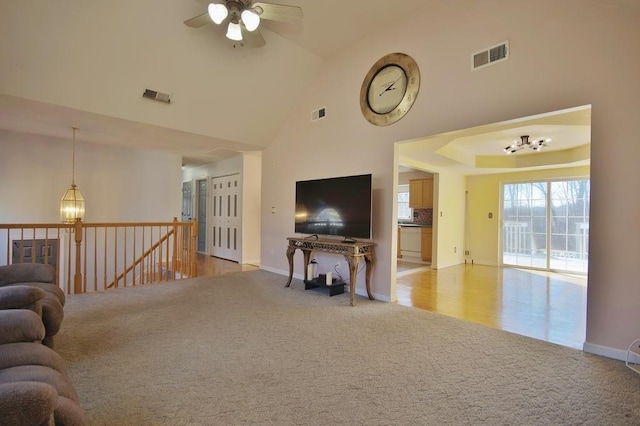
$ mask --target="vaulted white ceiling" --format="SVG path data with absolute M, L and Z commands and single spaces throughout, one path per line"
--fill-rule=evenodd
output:
M 76 140 L 171 151 L 184 156 L 186 164 L 199 164 L 230 157 L 244 151 L 261 150 L 268 146 L 298 100 L 312 87 L 314 76 L 326 60 L 346 49 L 350 44 L 401 20 L 417 9 L 427 9 L 434 4 L 429 0 L 406 0 L 399 2 L 384 0 L 353 1 L 335 0 L 277 0 L 278 3 L 300 6 L 305 14 L 301 24 L 263 22 L 261 29 L 267 45 L 262 48 L 234 47 L 214 24 L 195 29 L 184 26 L 183 21 L 204 12 L 208 2 L 204 0 L 115 0 L 104 2 L 73 0 L 44 1 L 2 0 L 0 7 L 0 133 L 31 133 L 68 141 L 71 126 L 81 127 Z M 470 142 L 483 136 L 478 134 L 457 136 L 439 156 L 469 166 L 456 152 L 480 144 Z M 171 93 L 173 101 L 169 105 L 142 99 L 145 87 Z M 483 138 L 501 146 L 524 130 L 502 131 Z M 594 0 L 626 7 L 638 7 L 636 0 Z

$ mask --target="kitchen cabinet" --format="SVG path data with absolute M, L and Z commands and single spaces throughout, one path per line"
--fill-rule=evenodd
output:
M 409 208 L 433 208 L 433 179 L 413 179 L 409 181 Z
M 432 262 L 432 228 L 423 227 L 421 234 L 421 257 L 423 261 Z

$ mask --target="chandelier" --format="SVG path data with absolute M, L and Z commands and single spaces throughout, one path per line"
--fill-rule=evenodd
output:
M 508 155 L 512 154 L 523 149 L 528 148 L 532 149 L 534 151 L 539 151 L 546 145 L 552 141 L 548 137 L 547 139 L 531 140 L 529 135 L 524 135 L 519 138 L 521 139 L 516 139 L 509 145 L 502 150 Z
M 68 224 L 73 224 L 78 219 L 84 220 L 85 210 L 85 200 L 80 190 L 76 187 L 74 179 L 75 165 L 75 133 L 78 128 L 72 126 L 73 133 L 72 156 L 72 176 L 71 187 L 66 191 L 61 200 L 60 205 L 60 216 L 61 222 Z
M 210 3 L 208 7 L 208 12 L 209 16 L 214 23 L 220 25 L 230 15 L 230 21 L 227 30 L 226 37 L 235 41 L 243 40 L 240 22 L 242 23 L 247 31 L 253 31 L 257 29 L 260 23 L 260 18 L 257 12 L 246 7 L 241 1 L 227 1 L 226 4 L 214 3 Z

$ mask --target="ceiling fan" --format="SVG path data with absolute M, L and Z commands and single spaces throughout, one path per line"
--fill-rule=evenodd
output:
M 251 0 L 220 0 L 216 3 L 210 3 L 206 12 L 183 22 L 190 27 L 200 27 L 212 22 L 218 25 L 227 25 L 226 37 L 231 40 L 252 47 L 263 47 L 266 43 L 258 28 L 262 19 L 293 23 L 298 23 L 303 15 L 301 7 L 260 2 L 255 2 Z

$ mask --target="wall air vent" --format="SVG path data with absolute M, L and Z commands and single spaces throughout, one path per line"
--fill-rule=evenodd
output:
M 317 121 L 322 119 L 326 117 L 326 107 L 322 107 L 322 108 L 312 111 L 311 116 L 311 121 Z
M 145 98 L 155 100 L 160 102 L 167 103 L 167 104 L 171 102 L 171 95 L 166 93 L 162 93 L 151 89 L 145 89 L 143 96 Z
M 509 47 L 508 40 L 494 46 L 472 54 L 471 59 L 471 64 L 472 70 L 475 70 L 489 66 L 509 59 Z

